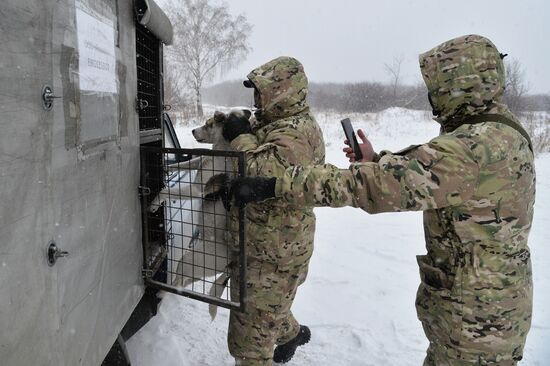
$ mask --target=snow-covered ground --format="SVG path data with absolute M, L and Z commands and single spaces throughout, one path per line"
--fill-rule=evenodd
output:
M 409 213 L 369 215 L 360 210 L 351 208 L 318 208 L 315 249 L 306 283 L 300 287 L 292 310 L 299 321 L 312 329 L 312 340 L 305 346 L 300 348 L 288 366 L 328 365 L 333 366 L 354 366 L 381 365 L 418 366 L 422 364 L 427 343 L 414 309 L 415 294 L 419 281 L 415 255 L 425 253 L 420 213 Z M 133 366 L 214 366 L 235 364 L 226 347 L 228 311 L 221 309 L 216 319 L 211 322 L 207 304 L 165 293 L 158 315 L 127 342 Z M 527 342 L 523 366 L 550 365 L 550 247 L 546 244 L 550 219 L 550 153 L 537 157 L 537 198 L 534 222 L 530 238 L 535 286 L 533 324 Z M 412 144 L 425 142 L 438 133 L 438 126 L 426 112 L 397 109 L 390 109 L 377 114 L 354 114 L 316 113 L 317 119 L 323 129 L 327 148 L 327 161 L 341 167 L 348 167 L 347 160 L 341 151 L 343 136 L 339 120 L 349 116 L 355 128 L 364 128 L 376 149 L 397 150 Z M 196 126 L 177 126 L 177 132 L 183 147 L 205 147 L 193 141 L 190 130 Z

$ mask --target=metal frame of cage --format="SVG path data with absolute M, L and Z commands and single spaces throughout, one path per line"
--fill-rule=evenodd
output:
M 238 206 L 238 256 L 234 258 L 228 246 L 226 253 L 216 253 L 217 247 L 223 247 L 223 243 L 216 240 L 217 227 L 206 225 L 205 217 L 227 222 L 230 212 L 203 212 L 203 196 L 181 195 L 182 187 L 199 187 L 202 193 L 207 182 L 203 177 L 223 173 L 242 177 L 245 173 L 245 156 L 243 152 L 202 149 L 187 149 L 141 146 L 141 184 L 140 188 L 142 203 L 143 239 L 143 272 L 146 285 L 176 294 L 188 297 L 219 306 L 240 311 L 245 310 L 246 285 L 245 218 L 244 206 Z M 239 301 L 230 301 L 231 284 L 227 288 L 224 298 L 212 294 L 212 286 L 216 286 L 216 279 L 222 275 L 206 278 L 207 271 L 215 270 L 206 264 L 207 259 L 239 263 Z M 187 163 L 193 159 L 210 159 L 214 162 L 218 157 L 223 157 L 224 165 L 206 168 L 192 169 L 186 168 Z M 178 278 L 181 262 L 182 270 L 186 264 L 194 269 L 188 287 L 180 287 L 173 284 L 174 278 Z M 201 269 L 201 265 L 193 262 L 184 262 L 183 258 L 190 255 L 192 259 L 204 255 L 203 272 L 195 275 L 194 268 Z M 158 213 L 159 219 L 155 221 L 156 212 L 148 210 L 152 204 L 155 208 L 158 203 L 153 203 L 157 197 L 165 201 L 157 207 L 165 211 Z M 155 175 L 146 173 L 158 169 L 157 163 L 162 165 L 163 173 L 160 179 Z M 201 240 L 204 247 L 213 243 L 214 253 L 207 253 L 207 249 L 200 249 Z M 214 237 L 200 237 L 200 233 L 204 233 L 210 229 L 214 229 Z M 178 166 L 172 174 L 168 168 L 170 166 Z M 226 267 L 224 274 L 229 277 L 230 268 Z M 178 240 L 182 245 L 178 246 Z

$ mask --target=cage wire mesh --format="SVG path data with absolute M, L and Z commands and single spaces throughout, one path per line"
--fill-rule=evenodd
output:
M 241 308 L 243 301 L 231 301 L 230 294 L 231 282 L 227 282 L 231 270 L 238 263 L 244 263 L 244 209 L 238 208 L 238 218 L 233 218 L 239 225 L 229 225 L 231 219 L 228 211 L 221 200 L 204 199 L 205 194 L 217 192 L 221 187 L 218 175 L 223 173 L 230 177 L 242 176 L 244 172 L 244 154 L 239 152 L 198 149 L 182 149 L 142 147 L 142 185 L 148 193 L 143 196 L 146 220 L 144 239 L 144 266 L 150 277 L 156 279 L 155 284 L 168 291 L 191 297 L 229 308 Z M 233 243 L 233 238 L 238 238 L 238 248 Z M 158 172 L 160 167 L 163 174 L 152 174 L 147 172 Z M 159 282 L 164 282 L 165 286 L 160 286 Z M 240 297 L 244 299 L 244 289 Z M 241 271 L 240 276 L 246 275 Z
M 161 52 L 160 41 L 148 30 L 143 26 L 137 23 L 136 28 L 136 55 L 137 79 L 138 83 L 137 88 L 137 104 L 139 116 L 140 131 L 146 130 L 157 129 L 161 127 L 161 86 Z

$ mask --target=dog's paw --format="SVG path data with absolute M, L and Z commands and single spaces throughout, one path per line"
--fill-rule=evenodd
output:
M 204 199 L 211 200 L 225 199 L 227 196 L 227 189 L 229 181 L 227 174 L 222 173 L 218 174 L 212 176 L 206 183 L 204 187 L 203 194 Z
M 151 213 L 157 213 L 158 211 L 162 206 L 159 204 L 151 204 L 147 209 L 148 212 Z

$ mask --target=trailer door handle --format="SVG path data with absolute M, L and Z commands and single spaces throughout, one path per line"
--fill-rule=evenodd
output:
M 52 88 L 48 85 L 45 85 L 42 90 L 42 100 L 43 108 L 48 111 L 52 109 L 54 99 L 62 97 L 54 95 Z
M 56 263 L 57 259 L 62 257 L 66 257 L 70 254 L 66 251 L 64 251 L 59 249 L 54 242 L 50 242 L 47 253 L 48 265 L 52 266 Z

